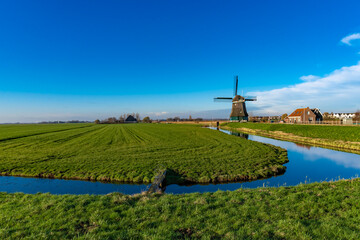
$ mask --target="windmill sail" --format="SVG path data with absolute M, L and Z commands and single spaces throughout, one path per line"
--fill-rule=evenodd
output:
M 246 102 L 247 101 L 257 101 L 257 97 L 255 96 L 244 96 Z
M 238 95 L 237 94 L 238 86 L 238 76 L 236 76 L 238 75 L 234 76 L 234 96 Z
M 213 99 L 215 100 L 213 101 L 218 102 L 228 102 L 233 100 L 233 98 L 229 97 L 218 97 Z

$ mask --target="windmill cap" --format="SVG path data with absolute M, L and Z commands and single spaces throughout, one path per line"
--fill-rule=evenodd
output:
M 245 98 L 239 95 L 236 95 L 233 99 L 233 101 L 245 100 Z

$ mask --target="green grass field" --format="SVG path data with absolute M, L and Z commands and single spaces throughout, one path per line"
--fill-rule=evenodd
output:
M 221 182 L 261 178 L 283 172 L 285 168 L 282 164 L 287 162 L 286 151 L 276 147 L 246 140 L 194 125 L 150 124 L 101 125 L 85 124 L 56 124 L 52 125 L 0 125 L 0 174 L 5 175 L 32 176 L 131 182 L 150 182 L 154 176 L 154 169 L 161 164 L 169 170 L 168 182 Z
M 360 180 L 356 180 L 327 183 L 317 183 L 292 187 L 248 189 L 241 189 L 231 192 L 219 192 L 202 194 L 166 195 L 128 196 L 114 193 L 106 196 L 37 194 L 33 195 L 0 193 L 0 239 L 15 239 L 19 238 L 38 239 L 181 239 L 191 238 L 212 239 L 360 239 Z
M 291 133 L 300 136 L 304 137 L 319 138 L 333 140 L 338 140 L 356 142 L 360 142 L 360 126 L 339 126 L 317 125 L 302 125 L 278 124 L 274 124 L 252 123 L 227 123 L 223 125 L 233 128 L 240 128 L 259 129 L 269 131 L 281 131 L 287 133 Z

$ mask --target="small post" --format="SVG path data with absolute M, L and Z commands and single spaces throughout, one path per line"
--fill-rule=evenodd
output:
M 217 121 L 216 125 L 217 123 L 217 130 L 219 130 L 219 121 Z

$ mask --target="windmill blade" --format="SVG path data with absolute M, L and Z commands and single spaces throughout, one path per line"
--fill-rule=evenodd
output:
M 257 97 L 255 96 L 244 96 L 246 102 L 247 101 L 257 101 Z
M 236 76 L 238 75 L 234 76 L 234 96 L 238 95 L 237 94 L 238 86 L 238 76 Z
M 213 101 L 218 102 L 228 102 L 233 100 L 233 98 L 229 97 L 218 97 L 213 99 L 215 100 Z

